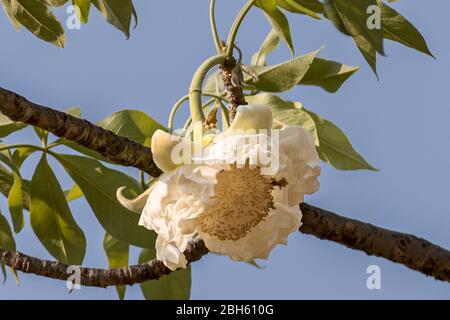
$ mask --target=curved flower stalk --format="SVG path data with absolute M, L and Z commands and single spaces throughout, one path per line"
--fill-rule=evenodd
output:
M 305 130 L 299 127 L 287 127 L 280 130 L 272 130 L 273 117 L 270 108 L 263 106 L 240 106 L 235 120 L 228 130 L 215 136 L 210 143 L 199 151 L 189 140 L 171 135 L 162 131 L 157 131 L 152 138 L 152 149 L 155 162 L 165 173 L 143 195 L 131 200 L 124 198 L 120 188 L 117 193 L 119 201 L 126 207 L 141 214 L 139 224 L 148 229 L 156 231 L 158 235 L 156 243 L 157 257 L 173 270 L 186 266 L 187 261 L 183 254 L 189 241 L 198 236 L 202 238 L 210 251 L 226 255 L 237 261 L 250 261 L 258 258 L 267 259 L 272 249 L 279 244 L 287 244 L 289 234 L 301 227 L 301 212 L 298 204 L 303 202 L 304 195 L 316 192 L 320 186 L 317 179 L 321 172 L 319 160 L 313 140 Z

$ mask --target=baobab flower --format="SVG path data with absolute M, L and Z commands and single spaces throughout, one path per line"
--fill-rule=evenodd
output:
M 300 227 L 302 215 L 299 206 L 305 195 L 317 192 L 319 185 L 317 178 L 321 171 L 318 157 L 313 140 L 305 130 L 299 127 L 288 127 L 271 132 L 273 119 L 270 108 L 263 106 L 240 106 L 233 124 L 224 132 L 216 136 L 210 144 L 206 146 L 202 153 L 194 153 L 192 157 L 184 157 L 185 162 L 174 161 L 173 149 L 181 144 L 185 153 L 189 153 L 193 148 L 189 141 L 180 137 L 174 137 L 163 131 L 157 131 L 152 138 L 152 150 L 155 162 L 165 173 L 142 195 L 132 200 L 124 198 L 120 188 L 116 194 L 122 205 L 133 211 L 141 213 L 139 224 L 150 230 L 154 230 L 158 235 L 156 242 L 157 258 L 161 260 L 172 270 L 182 267 L 186 267 L 187 261 L 183 254 L 189 241 L 198 236 L 202 238 L 210 251 L 226 255 L 237 261 L 251 261 L 255 259 L 267 259 L 273 248 L 278 244 L 287 244 L 288 236 Z M 273 159 L 274 152 L 276 156 L 276 166 L 263 160 Z

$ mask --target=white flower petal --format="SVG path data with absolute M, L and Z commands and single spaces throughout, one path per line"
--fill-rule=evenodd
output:
M 184 157 L 190 157 L 193 147 L 191 142 L 183 137 L 172 135 L 164 131 L 159 129 L 153 134 L 151 144 L 153 159 L 156 165 L 165 173 L 169 172 L 173 170 L 183 163 L 186 158 Z M 186 150 L 188 154 L 185 154 Z
M 273 117 L 271 109 L 269 107 L 261 105 L 242 105 L 237 108 L 237 112 L 234 120 L 230 127 L 224 132 L 225 135 L 232 134 L 233 131 L 237 132 L 241 132 L 251 131 L 255 133 L 262 129 L 269 130 L 272 128 L 273 122 Z
M 241 106 L 238 110 L 237 116 L 231 127 L 224 133 L 216 137 L 201 155 L 195 154 L 195 160 L 202 160 L 201 164 L 184 164 L 179 166 L 172 160 L 174 145 L 182 141 L 162 132 L 157 133 L 153 143 L 155 162 L 166 172 L 154 185 L 150 191 L 140 219 L 139 224 L 158 233 L 156 248 L 158 257 L 172 270 L 186 266 L 187 261 L 183 254 L 188 242 L 197 234 L 202 237 L 209 250 L 227 255 L 237 261 L 248 261 L 259 258 L 267 258 L 274 247 L 279 244 L 286 244 L 290 233 L 297 231 L 301 224 L 301 212 L 299 206 L 305 194 L 315 193 L 319 186 L 317 179 L 320 173 L 320 164 L 313 140 L 306 131 L 298 127 L 290 127 L 280 130 L 277 134 L 256 132 L 261 129 L 271 130 L 272 124 L 272 114 L 270 108 L 262 106 Z M 239 168 L 243 168 L 247 162 L 251 168 L 261 167 L 261 174 L 272 176 L 277 180 L 286 179 L 289 184 L 281 189 L 275 188 L 272 192 L 275 209 L 271 209 L 268 215 L 243 237 L 237 240 L 220 240 L 200 230 L 199 216 L 213 205 L 218 172 L 230 170 L 232 164 Z M 279 137 L 279 141 L 273 141 L 267 137 Z M 275 155 L 277 162 L 274 168 L 272 161 Z M 272 171 L 262 172 L 270 167 Z M 245 131 L 253 128 L 253 132 Z
M 162 238 L 158 236 L 157 240 L 155 245 L 157 254 L 157 259 L 163 261 L 166 266 L 173 271 L 179 268 L 185 268 L 187 265 L 187 260 L 184 255 L 182 251 L 176 245 L 166 241 Z
M 311 194 L 317 191 L 319 187 L 319 183 L 317 179 L 321 172 L 320 164 L 320 160 L 316 150 L 314 142 L 312 138 L 303 128 L 297 127 L 288 127 L 280 130 L 280 164 L 282 161 L 283 169 L 280 173 L 288 181 L 289 207 L 301 203 L 305 194 Z
M 148 196 L 147 203 L 140 217 L 139 224 L 150 230 L 154 230 L 158 235 L 158 240 L 157 251 L 160 256 L 162 261 L 171 269 L 185 266 L 185 259 L 178 258 L 178 253 L 182 253 L 186 248 L 188 242 L 193 237 L 196 227 L 196 219 L 205 209 L 211 203 L 211 198 L 214 194 L 214 189 L 216 182 L 216 175 L 222 169 L 210 167 L 191 165 L 183 165 L 168 173 L 163 175 L 154 185 L 152 190 Z M 164 250 L 164 252 L 159 252 L 159 250 Z

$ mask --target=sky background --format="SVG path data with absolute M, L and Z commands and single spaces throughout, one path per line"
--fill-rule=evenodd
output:
M 435 0 L 430 11 L 425 0 L 411 0 L 394 3 L 393 7 L 415 24 L 425 37 L 437 60 L 392 42 L 386 42 L 387 58 L 380 58 L 378 64 L 380 79 L 379 83 L 349 38 L 339 34 L 328 20 L 318 21 L 302 16 L 289 16 L 297 54 L 307 53 L 325 45 L 320 56 L 352 65 L 362 65 L 361 70 L 349 80 L 337 94 L 329 94 L 318 88 L 299 86 L 283 96 L 296 100 L 335 123 L 344 130 L 357 150 L 381 172 L 364 171 L 340 172 L 324 164 L 320 191 L 305 201 L 344 215 L 387 228 L 416 234 L 444 247 L 450 248 L 450 212 L 448 208 L 450 171 L 448 160 L 450 156 L 450 84 L 448 78 L 450 67 L 450 43 L 446 34 L 450 4 L 449 0 Z M 193 73 L 200 63 L 215 52 L 210 35 L 207 0 L 184 1 L 180 0 L 156 1 L 134 0 L 140 20 L 139 25 L 128 41 L 93 9 L 90 23 L 80 30 L 67 31 L 67 47 L 62 50 L 37 39 L 24 29 L 16 34 L 4 15 L 0 16 L 2 45 L 0 65 L 0 85 L 23 95 L 33 101 L 61 110 L 71 106 L 81 106 L 85 118 L 95 122 L 118 110 L 129 108 L 145 111 L 165 125 L 172 104 L 186 93 Z M 394 299 L 450 299 L 450 285 L 426 277 L 403 266 L 296 232 L 290 238 L 289 246 L 276 248 L 262 270 L 215 255 L 209 255 L 193 265 L 192 299 Z M 84 288 L 69 295 L 64 282 L 21 274 L 19 287 L 10 276 L 5 285 L 0 285 L 0 299 L 116 299 L 115 289 Z M 77 200 L 71 206 L 73 214 L 85 232 L 88 244 L 85 266 L 107 267 L 102 247 L 103 231 L 84 200 Z M 237 38 L 247 62 L 260 45 L 270 28 L 260 10 L 253 10 L 243 25 Z M 19 251 L 43 258 L 51 259 L 32 232 L 27 218 L 27 228 L 16 237 Z M 218 27 L 225 38 L 230 24 L 244 1 L 218 0 Z M 381 268 L 381 290 L 368 290 L 366 286 L 366 268 L 374 264 Z M 30 128 L 5 139 L 7 143 L 39 143 Z M 289 58 L 289 51 L 283 46 L 268 59 L 273 64 Z M 38 157 L 33 155 L 25 165 L 25 177 L 30 178 Z M 72 183 L 56 163 L 54 169 L 66 188 Z M 142 299 L 139 286 L 127 290 L 127 299 Z M 187 115 L 187 108 L 178 115 L 177 124 L 181 125 Z M 4 198 L 0 204 L 4 215 L 9 216 Z M 133 250 L 131 263 L 135 263 L 137 250 Z M 58 15 L 63 19 L 68 16 L 60 9 Z

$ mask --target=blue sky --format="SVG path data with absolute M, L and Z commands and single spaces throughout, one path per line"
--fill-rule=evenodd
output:
M 446 33 L 450 3 L 446 0 L 435 0 L 431 10 L 426 10 L 426 0 L 400 1 L 392 5 L 417 26 L 425 37 L 437 60 L 391 42 L 386 43 L 387 58 L 380 58 L 378 64 L 381 81 L 377 81 L 350 39 L 338 33 L 328 21 L 316 21 L 305 17 L 291 16 L 293 37 L 298 55 L 309 52 L 326 45 L 320 56 L 349 64 L 362 65 L 361 71 L 351 78 L 337 94 L 329 94 L 317 88 L 297 87 L 283 96 L 298 101 L 336 123 L 346 132 L 356 149 L 381 171 L 376 173 L 363 171 L 340 172 L 324 164 L 320 191 L 305 201 L 344 215 L 388 228 L 416 234 L 449 249 L 450 211 L 447 204 L 450 167 L 446 164 L 450 155 L 450 109 L 448 105 L 450 98 L 450 44 Z M 134 0 L 141 21 L 128 42 L 122 34 L 108 25 L 95 10 L 89 24 L 80 30 L 67 31 L 67 48 L 62 50 L 37 40 L 26 31 L 15 32 L 3 15 L 0 19 L 2 33 L 1 86 L 17 92 L 36 102 L 62 110 L 71 106 L 81 106 L 85 118 L 95 122 L 120 109 L 131 108 L 145 111 L 165 124 L 171 106 L 180 97 L 186 94 L 192 73 L 203 60 L 215 52 L 210 36 L 207 0 L 188 1 L 174 0 L 157 2 Z M 297 233 L 290 237 L 289 246 L 276 248 L 261 270 L 211 254 L 193 266 L 192 298 L 308 299 L 312 298 L 401 299 L 450 299 L 450 285 L 426 277 L 403 266 L 347 249 L 339 245 Z M 0 289 L 0 299 L 116 299 L 115 289 L 84 288 L 69 295 L 63 282 L 21 274 L 21 282 L 18 287 L 11 278 Z M 85 265 L 106 267 L 106 260 L 101 246 L 103 232 L 86 203 L 80 199 L 72 204 L 72 212 L 86 233 L 88 244 Z M 260 11 L 254 10 L 244 23 L 238 37 L 238 43 L 248 61 L 269 30 L 268 24 Z M 218 0 L 218 26 L 224 35 L 243 1 Z M 29 227 L 16 237 L 19 249 L 29 254 L 50 259 L 31 231 Z M 381 267 L 381 290 L 367 290 L 366 285 L 366 267 L 374 264 Z M 9 137 L 6 142 L 38 142 L 30 129 Z M 274 63 L 289 59 L 289 51 L 284 46 L 268 59 Z M 128 289 L 127 298 L 142 299 L 138 285 Z M 70 181 L 55 163 L 55 170 L 65 187 L 70 186 Z M 25 165 L 25 176 L 30 177 L 37 158 L 33 157 Z M 177 123 L 183 124 L 188 110 L 182 110 Z M 1 203 L 2 213 L 7 213 L 5 198 Z M 64 10 L 59 10 L 59 17 L 65 18 Z

